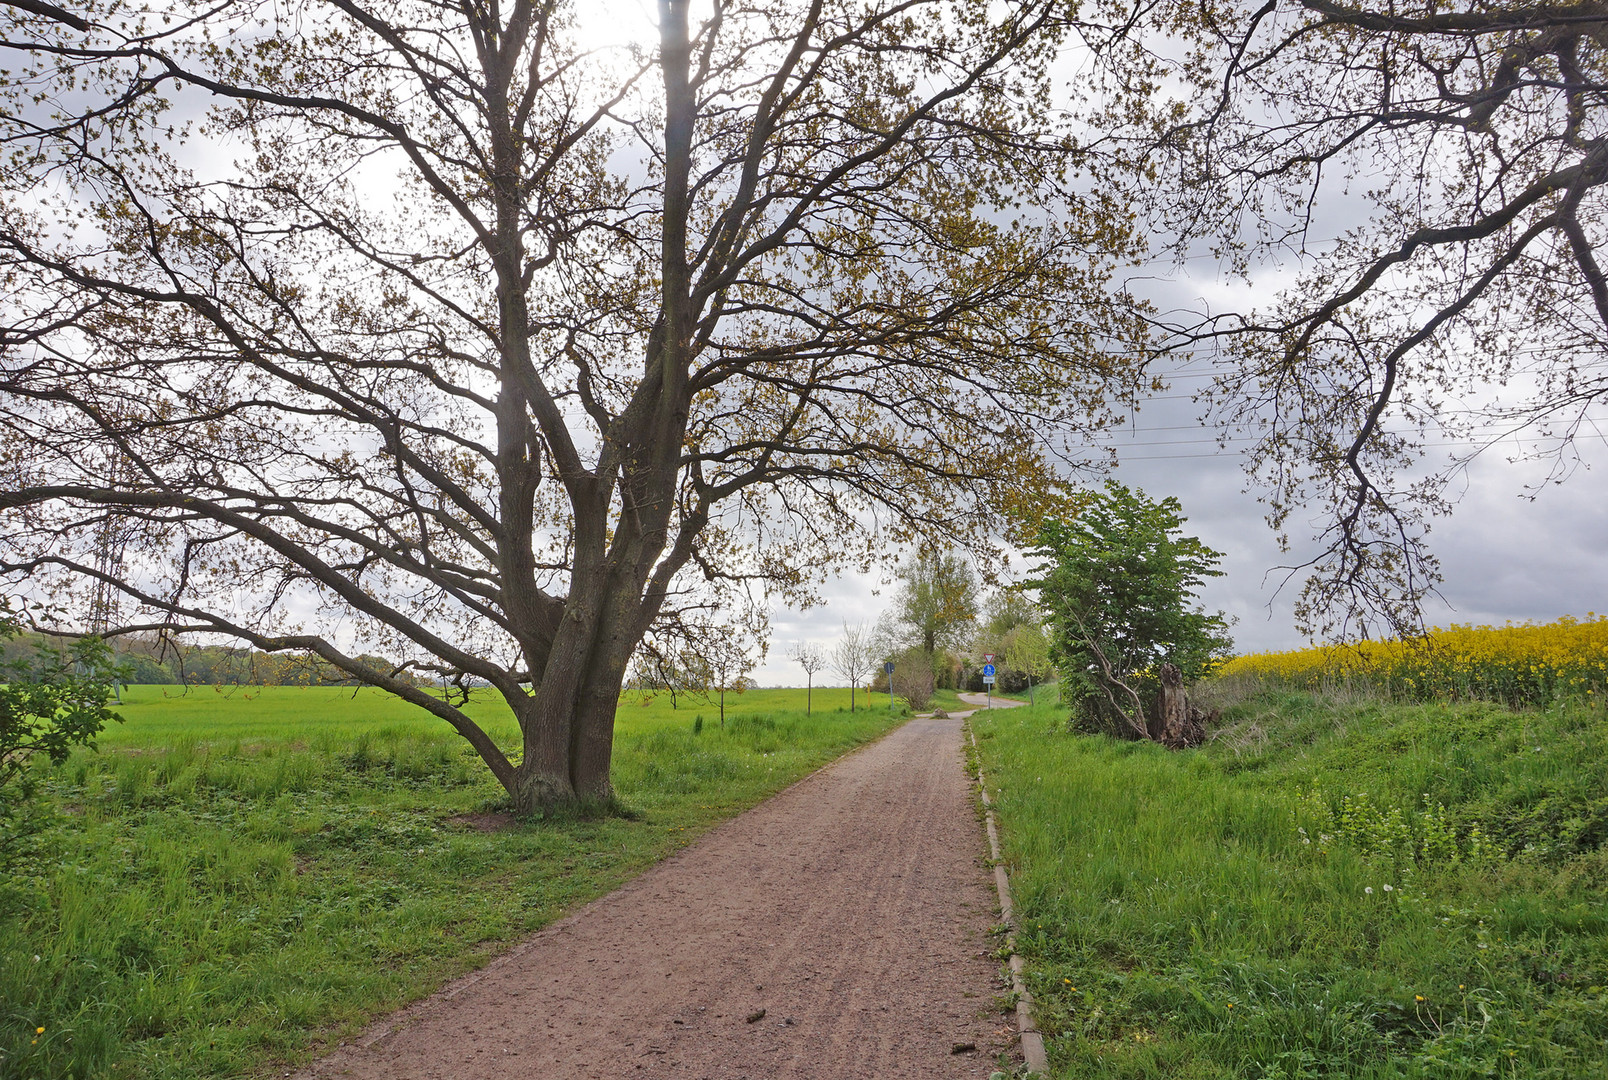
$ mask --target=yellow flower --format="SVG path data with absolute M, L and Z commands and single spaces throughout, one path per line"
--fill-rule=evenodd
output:
M 43 1034 L 46 1030 L 44 1026 L 40 1026 L 36 1028 L 36 1034 Z
M 1415 995 L 1415 1001 L 1421 1002 L 1426 999 L 1421 995 Z

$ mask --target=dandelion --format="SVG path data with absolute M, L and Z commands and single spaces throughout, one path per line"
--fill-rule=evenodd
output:
M 36 1035 L 42 1035 L 46 1030 L 44 1026 L 40 1026 L 36 1028 Z
M 1226 1007 L 1231 1010 L 1235 1007 L 1234 1003 L 1229 1002 Z
M 1365 894 L 1372 895 L 1374 891 L 1373 887 L 1367 886 L 1364 890 Z
M 1415 1001 L 1422 1002 L 1426 999 L 1421 995 L 1415 995 Z
M 1389 884 L 1384 884 L 1382 887 L 1384 892 L 1389 892 L 1393 891 L 1393 886 Z

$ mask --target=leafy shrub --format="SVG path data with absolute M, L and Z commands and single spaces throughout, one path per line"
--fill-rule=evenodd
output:
M 119 672 L 109 647 L 97 637 L 84 637 L 54 648 L 42 640 L 35 643 L 34 657 L 15 657 L 0 666 L 0 758 L 0 863 L 15 855 L 40 822 L 28 809 L 35 787 L 30 768 L 34 756 L 42 754 L 57 765 L 64 761 L 76 745 L 94 747 L 96 737 L 108 721 L 123 719 L 108 707 Z M 21 635 L 20 620 L 9 601 L 0 600 L 0 641 Z

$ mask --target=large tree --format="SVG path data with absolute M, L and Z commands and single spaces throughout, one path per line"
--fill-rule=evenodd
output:
M 1066 28 L 1053 0 L 744 2 L 660 0 L 655 43 L 604 48 L 581 6 L 555 2 L 302 0 L 151 6 L 99 0 L 74 4 L 0 3 L 0 431 L 0 573 L 34 593 L 116 591 L 107 630 L 222 636 L 262 649 L 305 651 L 438 715 L 469 740 L 520 809 L 608 796 L 614 710 L 632 651 L 756 586 L 805 601 L 825 567 L 869 560 L 919 533 L 980 545 L 1001 521 L 990 480 L 1006 473 L 1053 490 L 1054 433 L 1097 425 L 1122 377 L 1129 316 L 1101 292 L 1111 257 L 1127 247 L 1126 218 L 1100 197 L 1077 194 L 1079 158 L 1050 115 L 1046 72 Z M 388 655 L 460 687 L 485 683 L 510 703 L 523 745 L 503 749 L 450 698 L 360 658 Z
M 932 659 L 940 648 L 959 647 L 969 642 L 978 610 L 976 578 L 965 558 L 956 552 L 923 545 L 900 565 L 897 571 L 897 587 L 893 604 L 882 618 L 878 632 L 888 650 L 917 649 Z
M 1608 232 L 1608 10 L 1598 1 L 1248 0 L 1131 3 L 1106 4 L 1107 26 L 1092 37 L 1113 81 L 1092 117 L 1108 147 L 1130 153 L 1142 179 L 1135 190 L 1159 242 L 1184 259 L 1211 252 L 1250 285 L 1251 302 L 1168 321 L 1179 348 L 1217 347 L 1222 376 L 1207 394 L 1222 421 L 1258 436 L 1250 465 L 1267 489 L 1273 524 L 1317 520 L 1321 538 L 1298 612 L 1309 631 L 1342 634 L 1413 630 L 1421 601 L 1439 578 L 1423 534 L 1432 515 L 1448 510 L 1443 479 L 1484 446 L 1519 435 L 1528 454 L 1553 455 L 1558 480 L 1576 463 L 1575 433 L 1594 430 L 1608 396 L 1608 279 L 1598 252 Z M 1461 447 L 1447 459 L 1424 446 L 1439 442 Z

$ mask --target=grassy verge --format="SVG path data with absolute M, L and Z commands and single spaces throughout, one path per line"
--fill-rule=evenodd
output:
M 843 711 L 848 691 L 815 691 L 813 717 L 802 714 L 803 692 L 757 692 L 729 701 L 724 729 L 707 702 L 622 701 L 616 744 L 615 783 L 634 819 L 550 820 L 487 830 L 502 793 L 465 745 L 438 723 L 384 696 L 305 687 L 164 698 L 161 688 L 135 688 L 125 710 L 129 724 L 108 733 L 101 755 L 81 754 L 47 776 L 46 791 L 59 816 L 34 852 L 0 880 L 0 1078 L 252 1076 L 307 1057 L 318 1043 L 349 1034 L 374 1015 L 422 996 L 575 905 L 602 894 L 711 827 L 898 722 L 884 710 Z M 512 738 L 512 725 L 488 698 L 483 716 L 498 737 Z
M 972 721 L 998 808 L 1043 1030 L 1056 1076 L 1148 1078 L 1567 1078 L 1608 1076 L 1608 780 L 1608 720 L 1600 709 L 1569 707 L 1517 714 L 1483 703 L 1449 707 L 1326 703 L 1309 694 L 1258 697 L 1233 709 L 1221 737 L 1202 750 L 1181 753 L 1065 733 L 1061 710 L 1050 706 L 978 714 Z

